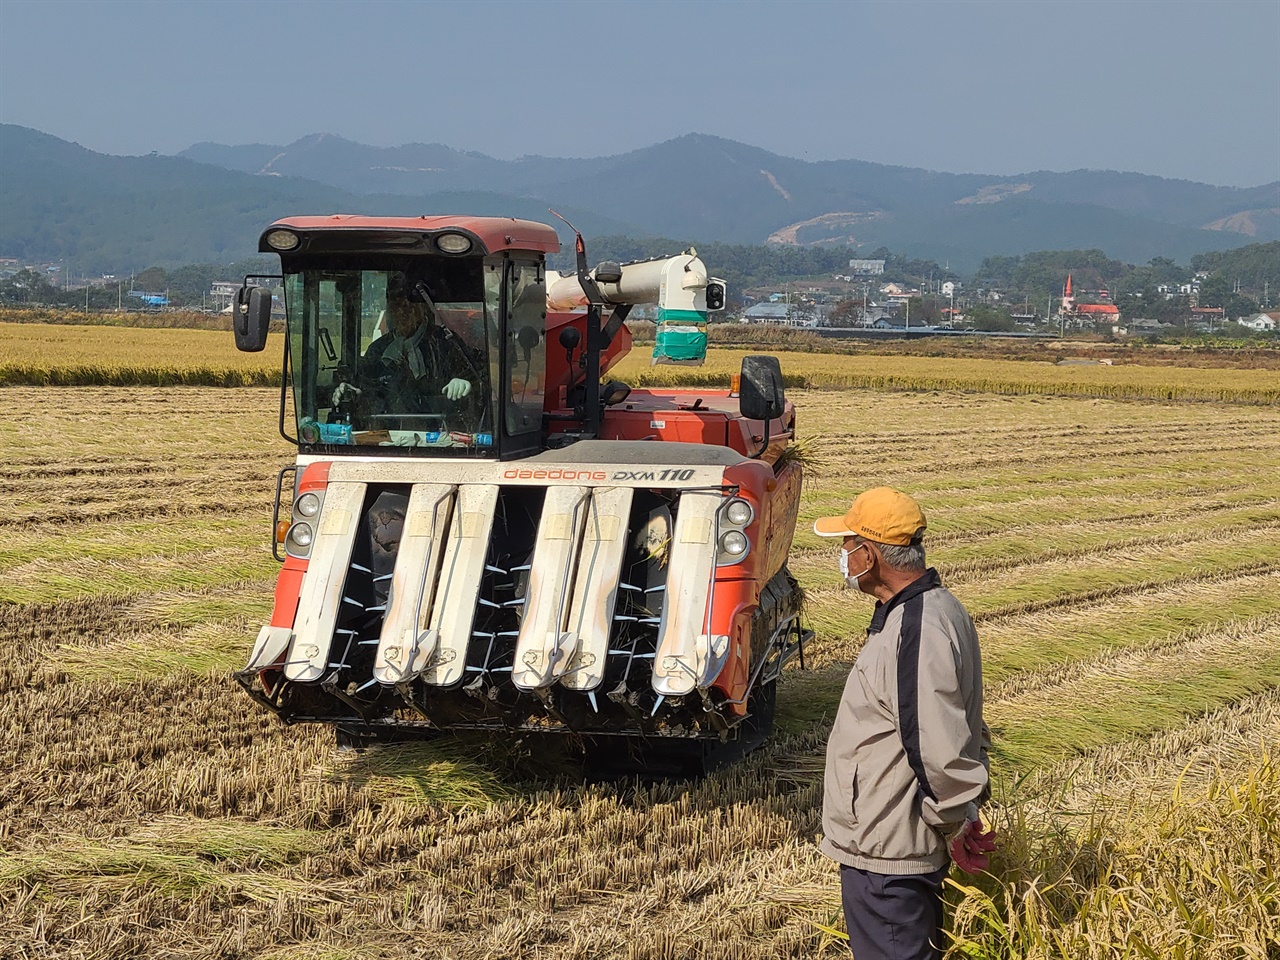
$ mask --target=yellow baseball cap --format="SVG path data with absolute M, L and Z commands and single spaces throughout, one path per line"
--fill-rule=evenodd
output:
M 889 545 L 907 546 L 927 528 L 926 519 L 917 502 L 911 497 L 893 488 L 885 486 L 866 491 L 855 498 L 847 512 L 840 516 L 819 518 L 814 525 L 815 533 L 823 537 L 843 537 L 857 535 L 869 540 Z

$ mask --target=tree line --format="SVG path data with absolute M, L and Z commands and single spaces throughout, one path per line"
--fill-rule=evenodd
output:
M 1245 316 L 1273 303 L 1280 286 L 1280 245 L 1279 241 L 1195 256 L 1186 267 L 1162 256 L 1138 266 L 1108 257 L 1101 249 L 1040 251 L 1014 256 L 987 257 L 966 284 L 967 314 L 989 330 L 1011 326 L 1009 308 L 979 302 L 986 291 L 999 290 L 1004 304 L 1027 304 L 1034 313 L 1061 295 L 1068 273 L 1082 302 L 1106 290 L 1125 316 L 1170 320 L 1187 314 L 1187 296 L 1166 297 L 1159 287 L 1175 289 L 1191 282 L 1198 271 L 1210 273 L 1199 281 L 1198 306 L 1223 307 L 1228 317 Z M 743 289 L 847 274 L 850 259 L 883 259 L 886 271 L 875 279 L 877 284 L 893 281 L 916 285 L 964 278 L 933 260 L 905 257 L 884 247 L 872 251 L 846 246 L 752 245 L 713 242 L 695 246 L 710 271 L 728 282 L 731 306 L 740 304 Z M 79 306 L 97 310 L 113 309 L 127 298 L 129 289 L 163 293 L 172 306 L 201 307 L 214 280 L 235 280 L 249 273 L 272 273 L 279 269 L 273 257 L 258 257 L 227 264 L 200 263 L 171 268 L 154 266 L 123 279 L 67 290 L 37 270 L 25 269 L 0 280 L 0 303 Z M 670 238 L 588 237 L 587 246 L 591 266 L 603 260 L 632 261 L 672 255 L 695 245 Z M 927 297 L 913 300 L 910 315 L 924 323 L 939 319 L 940 303 Z M 575 268 L 571 247 L 549 258 L 551 267 L 567 272 Z
M 1018 256 L 990 257 L 983 261 L 971 283 L 978 290 L 999 289 L 1007 302 L 1028 302 L 1039 307 L 1061 296 L 1068 275 L 1072 277 L 1074 294 L 1080 302 L 1098 300 L 1104 290 L 1125 316 L 1169 320 L 1185 316 L 1189 306 L 1222 307 L 1227 317 L 1245 317 L 1274 302 L 1274 295 L 1280 288 L 1280 241 L 1194 256 L 1186 267 L 1164 256 L 1151 259 L 1147 264 L 1135 265 L 1112 259 L 1099 249 L 1036 252 Z M 1194 285 L 1199 289 L 1194 296 L 1179 290 Z M 1197 281 L 1198 273 L 1209 273 Z
M 68 287 L 54 281 L 49 275 L 31 268 L 24 268 L 0 280 L 0 303 L 12 305 L 54 305 L 98 311 L 122 307 L 127 310 L 143 309 L 142 302 L 129 296 L 130 290 L 164 295 L 172 307 L 198 308 L 208 305 L 207 297 L 214 281 L 239 280 L 249 273 L 278 273 L 278 262 L 273 262 L 274 258 L 260 257 L 223 264 L 190 264 L 170 269 L 154 266 L 126 277 L 96 280 L 88 286 Z

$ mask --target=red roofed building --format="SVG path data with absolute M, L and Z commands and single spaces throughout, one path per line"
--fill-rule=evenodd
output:
M 1109 302 L 1087 303 L 1077 303 L 1073 291 L 1073 278 L 1069 273 L 1064 289 L 1059 310 L 1060 319 L 1082 327 L 1086 324 L 1102 322 L 1115 326 L 1120 322 L 1120 312 L 1117 306 Z M 1104 301 L 1109 301 L 1109 291 L 1103 289 L 1090 294 L 1095 298 Z

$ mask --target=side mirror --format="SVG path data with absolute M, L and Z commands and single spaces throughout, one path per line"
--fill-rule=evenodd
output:
M 244 352 L 260 352 L 265 348 L 269 327 L 272 299 L 271 292 L 265 288 L 242 286 L 237 293 L 232 305 L 232 324 L 237 348 Z
M 741 369 L 739 402 L 742 415 L 747 419 L 768 421 L 780 417 L 785 409 L 785 397 L 781 370 L 778 358 L 770 355 L 752 355 L 743 358 Z

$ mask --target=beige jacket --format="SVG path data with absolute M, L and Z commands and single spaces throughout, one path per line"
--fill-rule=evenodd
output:
M 929 873 L 946 865 L 949 858 L 946 840 L 989 797 L 989 733 L 983 721 L 982 673 L 977 635 L 971 618 L 931 568 L 918 580 L 875 609 L 866 644 L 849 675 L 827 747 L 821 852 L 843 864 L 882 874 L 903 875 Z

